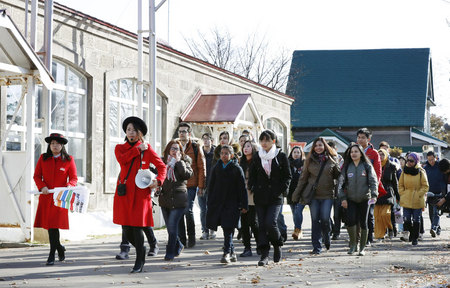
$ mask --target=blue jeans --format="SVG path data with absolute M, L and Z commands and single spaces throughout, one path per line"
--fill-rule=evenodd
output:
M 292 210 L 294 224 L 294 228 L 302 229 L 303 215 L 302 215 L 305 205 L 298 203 L 296 204 L 290 204 L 291 212 Z
M 183 218 L 180 219 L 179 226 L 179 236 L 182 243 L 186 243 L 186 230 L 189 237 L 190 239 L 191 237 L 195 238 L 195 225 L 193 211 L 193 207 L 197 191 L 197 187 L 189 187 L 188 189 L 187 187 L 188 199 L 188 206 L 185 208 L 184 213 L 185 217 L 186 215 L 186 225 L 185 227 Z
M 166 257 L 173 259 L 178 253 L 176 248 L 182 246 L 178 236 L 178 227 L 180 220 L 184 214 L 185 208 L 180 208 L 170 209 L 161 207 L 161 209 L 166 226 L 167 231 L 169 236 L 168 243 L 166 251 Z
M 420 223 L 420 218 L 422 213 L 422 209 L 418 208 L 420 209 L 403 208 L 403 216 L 404 222 L 409 222 L 409 223 L 413 222 Z
M 429 216 L 431 223 L 431 229 L 437 231 L 440 226 L 440 219 L 439 212 L 437 208 L 437 206 L 428 204 Z
M 200 207 L 200 216 L 202 231 L 204 233 L 208 233 L 209 230 L 206 227 L 206 219 L 207 201 L 207 195 L 203 194 L 202 196 L 198 196 L 198 203 Z
M 274 246 L 282 246 L 283 243 L 280 232 L 278 228 L 277 221 L 280 211 L 282 205 L 271 204 L 273 205 L 255 205 L 258 219 L 259 231 L 258 241 L 257 245 L 262 251 L 268 253 L 270 246 L 269 241 Z
M 333 199 L 312 199 L 311 203 L 309 204 L 312 223 L 312 241 L 313 249 L 317 251 L 321 251 L 323 241 L 327 246 L 330 242 L 330 218 L 331 210 L 333 203 Z
M 224 254 L 231 253 L 235 252 L 234 251 L 233 238 L 234 230 L 236 229 L 232 228 L 226 228 L 222 227 L 223 232 L 224 236 Z

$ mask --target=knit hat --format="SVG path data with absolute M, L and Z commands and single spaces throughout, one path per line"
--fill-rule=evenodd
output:
M 407 158 L 412 158 L 415 162 L 415 166 L 419 161 L 419 157 L 417 153 L 413 152 L 409 153 L 411 154 L 408 154 Z

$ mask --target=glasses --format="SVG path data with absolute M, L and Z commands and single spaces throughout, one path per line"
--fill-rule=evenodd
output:
M 414 162 L 416 161 L 412 159 L 408 159 L 407 162 L 415 163 Z
M 170 150 L 173 151 L 179 151 L 180 149 L 176 147 L 171 147 Z
M 179 130 L 178 133 L 181 134 L 185 134 L 189 132 L 186 130 Z

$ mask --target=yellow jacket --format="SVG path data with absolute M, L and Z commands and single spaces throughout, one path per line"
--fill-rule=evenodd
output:
M 400 177 L 399 183 L 400 205 L 405 208 L 416 209 L 420 209 L 425 207 L 425 194 L 428 192 L 429 186 L 426 173 L 424 169 L 419 166 L 415 167 L 420 169 L 417 175 L 406 174 L 403 172 Z

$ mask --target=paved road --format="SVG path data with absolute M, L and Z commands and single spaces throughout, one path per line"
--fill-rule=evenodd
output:
M 117 261 L 114 257 L 118 250 L 120 235 L 106 236 L 84 241 L 65 243 L 67 250 L 66 261 L 50 267 L 45 266 L 45 261 L 48 255 L 48 245 L 31 247 L 0 249 L 0 287 L 130 287 L 134 286 L 149 287 L 251 287 L 255 286 L 272 287 L 302 287 L 306 286 L 321 287 L 449 287 L 450 249 L 446 248 L 450 241 L 450 218 L 441 217 L 443 232 L 439 238 L 432 238 L 428 232 L 424 234 L 424 240 L 414 247 L 397 239 L 373 245 L 364 257 L 346 255 L 348 234 L 343 230 L 341 240 L 333 241 L 330 251 L 317 256 L 309 255 L 311 248 L 309 211 L 305 209 L 304 214 L 305 237 L 297 242 L 289 239 L 283 249 L 283 260 L 277 264 L 273 263 L 265 267 L 257 267 L 258 257 L 238 258 L 238 262 L 225 265 L 220 263 L 222 242 L 221 232 L 216 240 L 198 241 L 195 248 L 184 250 L 182 255 L 174 262 L 163 261 L 165 243 L 167 236 L 165 229 L 156 231 L 156 235 L 160 242 L 161 253 L 153 259 L 148 258 L 142 274 L 128 274 L 134 263 L 134 250 L 129 260 Z M 285 208 L 285 217 L 292 233 L 292 215 Z M 236 249 L 239 254 L 243 249 L 242 244 L 235 240 Z M 426 229 L 431 225 L 424 212 Z

